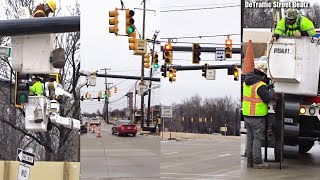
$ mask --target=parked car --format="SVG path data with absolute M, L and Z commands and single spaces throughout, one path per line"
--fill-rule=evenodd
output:
M 113 127 L 112 128 L 112 134 L 115 134 L 119 136 L 122 135 L 133 134 L 131 135 L 136 136 L 137 132 L 137 126 L 130 120 L 119 120 L 115 122 Z

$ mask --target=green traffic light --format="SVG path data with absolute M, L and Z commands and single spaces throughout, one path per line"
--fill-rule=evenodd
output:
M 158 64 L 154 64 L 154 68 L 157 68 L 155 69 L 159 68 L 159 65 Z
M 24 103 L 28 102 L 28 95 L 25 93 L 20 93 L 18 97 L 19 102 Z
M 129 34 L 133 33 L 135 29 L 133 26 L 130 26 L 128 29 L 127 33 L 128 31 L 128 35 Z

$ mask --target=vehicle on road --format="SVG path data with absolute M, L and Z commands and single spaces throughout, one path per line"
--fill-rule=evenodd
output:
M 88 122 L 84 122 L 86 123 L 81 123 L 80 129 L 79 132 L 82 133 L 87 133 L 87 128 L 88 130 L 87 126 L 88 128 Z
M 101 121 L 100 120 L 96 118 L 92 118 L 90 121 L 90 126 L 94 125 L 98 126 L 101 125 Z
M 132 134 L 134 136 L 136 136 L 137 132 L 137 127 L 132 121 L 128 120 L 119 120 L 115 122 L 113 127 L 112 128 L 112 134 L 115 134 L 119 136 L 121 135 L 125 135 Z

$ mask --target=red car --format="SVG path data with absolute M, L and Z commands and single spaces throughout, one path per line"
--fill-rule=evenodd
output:
M 131 135 L 136 136 L 137 132 L 137 127 L 132 121 L 128 120 L 119 120 L 115 122 L 113 127 L 112 128 L 112 134 L 117 134 L 118 136 L 122 135 L 133 134 Z

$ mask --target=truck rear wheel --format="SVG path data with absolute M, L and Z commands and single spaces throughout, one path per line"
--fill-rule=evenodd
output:
M 314 143 L 313 141 L 302 141 L 300 142 L 299 143 L 299 153 L 306 153 L 313 147 Z

